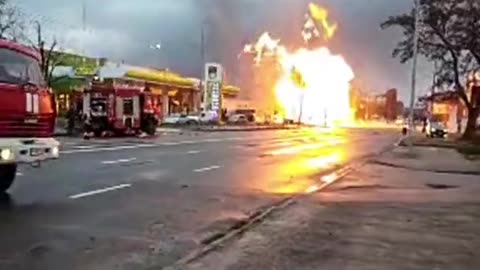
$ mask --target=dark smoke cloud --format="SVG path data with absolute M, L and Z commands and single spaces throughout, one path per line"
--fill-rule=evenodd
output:
M 304 0 L 138 0 L 134 1 L 114 0 L 105 0 L 101 1 L 87 0 L 87 34 L 82 32 L 81 0 L 74 1 L 60 0 L 14 0 L 32 17 L 42 18 L 54 34 L 61 37 L 64 46 L 80 52 L 121 60 L 140 65 L 166 66 L 184 73 L 198 76 L 201 63 L 200 35 L 202 22 L 206 21 L 207 55 L 208 60 L 221 62 L 225 65 L 230 79 L 238 81 L 237 55 L 246 42 L 252 41 L 264 31 L 270 31 L 272 35 L 281 39 L 290 49 L 302 45 L 301 30 L 308 2 Z M 335 52 L 343 54 L 368 89 L 381 91 L 396 86 L 405 98 L 408 91 L 408 74 L 409 66 L 398 64 L 397 60 L 391 59 L 391 50 L 400 34 L 394 31 L 380 31 L 379 24 L 390 15 L 399 13 L 410 8 L 412 4 L 411 0 L 315 0 L 319 4 L 328 7 L 331 12 L 331 18 L 339 24 L 339 31 L 330 45 Z M 159 52 L 149 49 L 150 44 L 162 41 L 163 50 Z M 430 80 L 426 67 L 421 67 L 424 76 Z

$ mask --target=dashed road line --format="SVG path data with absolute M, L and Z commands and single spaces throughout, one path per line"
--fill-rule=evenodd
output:
M 100 152 L 114 151 L 134 149 L 139 148 L 150 148 L 162 146 L 173 146 L 194 144 L 201 143 L 227 142 L 230 141 L 239 141 L 252 140 L 263 139 L 263 137 L 252 136 L 254 137 L 237 137 L 205 139 L 203 140 L 189 140 L 174 142 L 166 142 L 147 144 L 143 143 L 139 144 L 132 144 L 116 146 L 94 145 L 83 145 L 73 146 L 67 150 L 63 150 L 59 153 L 64 154 L 91 153 Z M 284 141 L 290 137 L 285 138 L 275 138 L 266 140 L 272 142 L 279 141 Z M 67 145 L 70 143 L 64 143 Z
M 191 150 L 186 153 L 188 154 L 197 154 L 203 152 L 200 150 Z
M 115 186 L 114 186 L 90 191 L 82 193 L 76 194 L 69 196 L 70 199 L 78 199 L 90 196 L 104 193 L 116 190 L 127 188 L 131 187 L 131 184 L 123 184 Z
M 143 148 L 154 147 L 159 145 L 151 144 L 137 144 L 135 145 L 126 145 L 111 147 L 102 147 L 87 149 L 66 150 L 61 151 L 60 153 L 63 154 L 88 153 L 100 152 L 105 151 L 114 151 L 130 149 Z
M 195 169 L 194 172 L 198 172 L 197 173 L 209 171 L 221 168 L 222 167 L 218 165 L 214 165 L 214 166 L 205 167 L 203 168 Z
M 78 149 L 91 149 L 97 147 L 94 145 L 77 145 L 79 146 L 74 146 L 71 148 Z
M 122 159 L 107 161 L 102 161 L 102 164 L 109 164 L 107 165 L 122 163 L 126 163 L 131 162 L 136 160 L 138 158 L 132 157 L 134 158 Z

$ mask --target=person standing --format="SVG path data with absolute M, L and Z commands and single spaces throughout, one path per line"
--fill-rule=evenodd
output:
M 66 114 L 67 122 L 67 134 L 71 136 L 72 134 L 73 136 L 75 125 L 75 120 L 76 116 L 75 111 L 73 107 L 74 106 L 70 106 Z

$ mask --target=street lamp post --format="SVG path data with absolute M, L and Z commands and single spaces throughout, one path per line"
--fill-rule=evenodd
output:
M 304 92 L 302 89 L 300 95 L 299 113 L 298 120 L 298 124 L 300 125 L 302 124 L 303 110 L 304 96 Z
M 415 18 L 414 27 L 413 48 L 412 71 L 411 84 L 410 107 L 409 118 L 408 141 L 408 145 L 411 152 L 413 144 L 412 138 L 414 126 L 414 112 L 416 84 L 416 72 L 418 56 L 419 31 L 420 21 L 420 12 L 421 8 L 420 5 L 419 0 L 414 0 Z
M 199 103 L 201 104 L 200 106 L 204 111 L 206 108 L 206 104 L 204 100 L 205 98 L 205 81 L 204 83 L 205 78 L 204 77 L 206 72 L 205 71 L 206 54 L 205 45 L 205 30 L 206 22 L 205 20 L 201 22 L 200 45 L 200 59 L 201 57 L 200 70 L 201 74 L 200 75 L 200 84 L 199 86 L 200 90 Z

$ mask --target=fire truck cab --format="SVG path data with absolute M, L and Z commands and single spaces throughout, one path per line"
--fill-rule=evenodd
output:
M 16 176 L 17 165 L 23 163 L 37 165 L 41 162 L 59 157 L 59 142 L 53 138 L 56 118 L 56 109 L 54 97 L 50 89 L 46 85 L 40 67 L 39 61 L 40 57 L 34 49 L 7 40 L 0 40 L 0 193 L 10 188 Z

